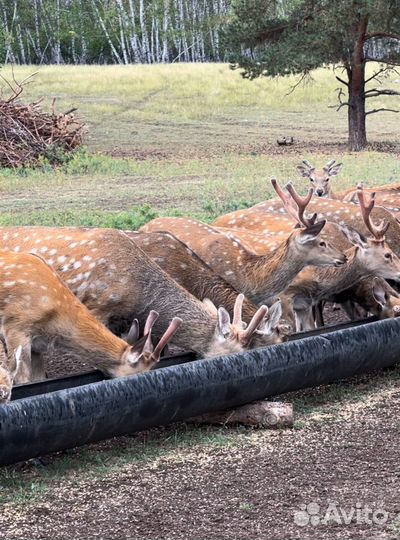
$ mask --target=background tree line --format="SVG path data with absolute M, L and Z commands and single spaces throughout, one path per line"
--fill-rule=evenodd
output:
M 220 61 L 225 59 L 225 52 L 220 42 L 221 22 L 228 12 L 229 0 L 0 0 L 0 63 L 57 64 L 117 63 L 121 64 L 183 61 L 188 62 Z

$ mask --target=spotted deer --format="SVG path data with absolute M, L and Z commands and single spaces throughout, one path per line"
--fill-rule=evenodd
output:
M 250 251 L 233 239 L 211 227 L 193 219 L 177 218 L 157 218 L 140 229 L 144 232 L 168 231 L 185 243 L 211 267 L 213 271 L 225 279 L 235 288 L 256 304 L 268 303 L 287 286 L 306 265 L 332 266 L 340 266 L 346 263 L 346 257 L 340 252 L 325 242 L 320 240 L 319 236 L 326 223 L 324 220 L 313 224 L 309 227 L 305 226 L 291 232 L 287 239 L 281 243 L 277 249 L 265 256 L 259 256 Z M 303 215 L 308 198 L 303 202 L 303 206 L 298 209 L 299 215 Z
M 400 281 L 400 260 L 393 252 L 385 242 L 385 235 L 388 230 L 390 223 L 383 221 L 378 226 L 372 222 L 371 215 L 375 202 L 372 196 L 367 204 L 363 191 L 359 188 L 358 197 L 363 221 L 371 236 L 367 238 L 353 229 L 343 228 L 343 231 L 353 246 L 345 252 L 349 263 L 341 269 L 329 268 L 324 269 L 314 268 L 308 268 L 302 271 L 293 281 L 281 296 L 284 307 L 284 313 L 289 320 L 293 309 L 296 315 L 298 330 L 307 330 L 315 327 L 312 309 L 324 300 L 330 299 L 335 295 L 353 286 L 363 276 L 372 275 L 391 280 Z
M 352 202 L 357 203 L 357 188 L 351 188 L 338 192 L 333 192 L 332 185 L 330 181 L 331 177 L 339 174 L 343 167 L 342 163 L 336 164 L 336 160 L 330 160 L 321 170 L 317 170 L 309 161 L 303 159 L 303 164 L 297 167 L 299 174 L 303 177 L 309 178 L 313 189 L 316 196 L 321 197 L 334 199 L 346 202 Z M 395 213 L 400 212 L 400 184 L 383 185 L 370 187 L 364 187 L 364 191 L 371 193 L 376 192 L 376 203 Z
M 151 369 L 159 360 L 161 351 L 178 329 L 181 323 L 181 319 L 173 318 L 157 346 L 153 348 L 151 341 L 151 332 L 158 315 L 156 311 L 151 311 L 145 323 L 143 339 L 139 339 L 138 322 L 134 322 L 125 341 L 114 335 L 77 299 L 56 274 L 40 257 L 29 253 L 0 253 L 0 309 L 2 322 L 1 331 L 7 350 L 7 366 L 11 382 L 25 383 L 32 380 L 32 360 L 31 353 L 43 353 L 50 347 L 55 350 L 60 357 L 67 355 L 101 370 L 109 376 L 117 377 L 135 374 Z
M 333 159 L 328 162 L 322 169 L 316 169 L 309 161 L 304 159 L 303 164 L 298 166 L 297 170 L 302 177 L 308 178 L 311 183 L 314 194 L 318 197 L 337 199 L 341 197 L 334 194 L 332 188 L 330 180 L 332 176 L 337 176 L 341 171 L 343 166 L 342 163 L 338 163 Z
M 238 211 L 222 216 L 216 220 L 212 226 L 231 228 L 249 231 L 258 234 L 268 234 L 268 221 L 271 217 L 280 218 L 286 215 L 286 220 L 273 222 L 278 223 L 271 232 L 275 233 L 276 226 L 280 233 L 279 238 L 286 236 L 293 226 L 293 218 L 288 216 L 282 200 L 278 198 L 260 203 L 248 209 Z M 312 198 L 307 206 L 307 213 L 316 214 L 319 219 L 323 218 L 340 225 L 345 225 L 355 229 L 365 235 L 370 233 L 363 219 L 359 205 L 326 198 Z M 387 243 L 396 255 L 400 255 L 400 223 L 390 211 L 375 204 L 371 216 L 374 221 L 383 220 L 390 224 L 385 237 Z M 375 198 L 375 195 L 371 194 Z
M 239 352 L 251 346 L 251 336 L 248 331 L 239 330 L 230 323 L 230 316 L 222 306 L 217 310 L 198 300 L 175 282 L 155 263 L 123 232 L 109 229 L 50 228 L 44 227 L 12 227 L 0 229 L 3 248 L 16 253 L 31 252 L 44 258 L 49 266 L 59 274 L 71 290 L 93 315 L 117 334 L 121 335 L 129 329 L 130 322 L 135 318 L 144 326 L 149 311 L 153 310 L 160 314 L 154 325 L 154 334 L 159 337 L 167 330 L 170 320 L 179 316 L 183 321 L 179 331 L 171 337 L 171 344 L 183 349 L 193 351 L 204 357 L 208 357 Z M 263 325 L 268 309 L 263 306 L 255 315 L 250 327 Z
M 178 283 L 194 296 L 200 300 L 207 298 L 211 300 L 214 305 L 223 305 L 232 317 L 234 308 L 239 292 L 229 283 L 215 272 L 192 250 L 173 235 L 165 232 L 155 233 L 149 233 L 134 231 L 125 231 L 128 237 L 132 239 L 144 252 Z M 285 335 L 292 332 L 285 321 L 280 321 L 281 311 L 280 303 L 276 302 L 269 310 L 263 324 L 259 326 L 252 339 L 252 347 L 264 346 L 280 342 Z M 240 327 L 248 324 L 258 311 L 258 307 L 246 298 L 243 298 Z

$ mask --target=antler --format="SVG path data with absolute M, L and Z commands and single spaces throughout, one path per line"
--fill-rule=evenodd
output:
M 329 161 L 328 161 L 326 165 L 323 168 L 324 171 L 328 172 L 332 166 L 333 166 L 336 161 L 337 160 L 333 159 Z
M 290 197 L 285 193 L 279 185 L 275 177 L 272 177 L 271 182 L 276 192 L 281 199 L 287 212 L 299 225 L 303 225 L 307 228 L 314 224 L 317 216 L 317 214 L 313 214 L 312 218 L 307 218 L 304 216 L 304 212 L 312 197 L 313 189 L 310 188 L 307 197 L 301 197 L 290 182 L 286 185 L 286 189 L 289 191 Z M 297 206 L 297 211 L 291 202 L 294 201 Z
M 383 241 L 387 230 L 390 224 L 389 222 L 381 221 L 380 225 L 374 225 L 371 220 L 371 212 L 375 205 L 375 192 L 371 193 L 370 199 L 367 205 L 365 198 L 365 194 L 361 186 L 357 186 L 357 194 L 359 201 L 361 213 L 364 223 L 367 228 L 375 238 L 375 239 L 379 241 Z
M 308 167 L 310 169 L 315 169 L 315 168 L 308 160 L 304 159 L 303 161 L 302 159 L 302 163 L 304 163 L 306 167 Z
M 294 187 L 291 183 L 286 184 L 286 188 L 297 205 L 298 209 L 297 216 L 297 221 L 302 224 L 307 228 L 313 225 L 317 217 L 316 213 L 308 218 L 303 215 L 312 197 L 313 193 L 313 188 L 310 188 L 308 193 L 306 197 L 301 197 L 296 191 Z

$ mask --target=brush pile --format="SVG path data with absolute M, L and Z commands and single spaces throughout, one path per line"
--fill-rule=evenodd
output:
M 12 91 L 12 95 L 7 99 L 0 99 L 0 167 L 9 167 L 34 166 L 46 159 L 52 164 L 56 164 L 65 160 L 65 154 L 72 151 L 82 144 L 82 139 L 87 130 L 85 124 L 74 115 L 75 108 L 63 113 L 56 112 L 54 99 L 51 112 L 44 112 L 41 108 L 42 99 L 28 104 L 21 103 L 19 97 L 23 89 L 22 83 L 17 83 L 17 87 L 8 83 Z

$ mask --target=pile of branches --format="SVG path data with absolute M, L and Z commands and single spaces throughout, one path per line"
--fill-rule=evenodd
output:
M 66 153 L 71 152 L 82 144 L 82 139 L 87 130 L 85 124 L 74 115 L 76 109 L 72 109 L 64 113 L 58 113 L 55 109 L 55 99 L 53 100 L 51 112 L 44 112 L 41 108 L 42 99 L 28 104 L 21 103 L 19 98 L 25 81 L 13 85 L 6 81 L 12 92 L 11 96 L 6 99 L 0 99 L 0 167 L 9 167 L 34 166 L 42 163 L 44 159 L 53 164 L 59 163 L 65 160 Z

